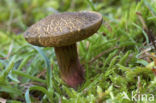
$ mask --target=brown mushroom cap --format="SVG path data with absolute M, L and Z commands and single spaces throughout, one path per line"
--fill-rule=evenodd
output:
M 30 27 L 24 34 L 25 39 L 31 44 L 39 46 L 52 47 L 59 47 L 69 45 L 81 40 L 85 39 L 95 33 L 99 28 L 102 22 L 102 15 L 96 12 L 89 11 L 87 12 L 69 12 L 54 14 L 51 15 L 46 17 Z

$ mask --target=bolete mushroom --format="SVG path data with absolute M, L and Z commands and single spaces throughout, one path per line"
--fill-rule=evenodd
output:
M 83 40 L 94 34 L 99 28 L 102 23 L 102 15 L 96 12 L 88 11 L 84 12 L 68 12 L 53 14 L 41 20 L 35 24 L 30 27 L 24 34 L 25 39 L 31 44 L 33 45 L 45 47 L 54 47 L 58 63 L 60 70 L 61 77 L 65 83 L 71 87 L 75 88 L 84 82 L 84 67 L 81 66 L 78 56 L 77 51 L 76 42 Z

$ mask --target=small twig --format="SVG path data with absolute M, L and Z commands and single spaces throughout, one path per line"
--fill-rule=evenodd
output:
M 148 48 L 144 50 L 140 53 L 139 59 L 146 57 L 152 57 L 152 55 L 147 52 L 151 50 L 152 49 Z
M 40 77 L 45 75 L 46 74 L 46 70 L 44 68 L 44 71 L 43 71 L 36 76 L 37 78 L 41 78 Z
M 88 64 L 91 64 L 95 61 L 101 57 L 105 54 L 115 49 L 118 49 L 122 47 L 117 46 L 115 47 L 114 47 L 102 52 L 96 56 L 91 60 L 90 60 Z

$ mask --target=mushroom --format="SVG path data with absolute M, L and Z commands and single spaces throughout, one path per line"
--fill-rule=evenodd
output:
M 25 39 L 31 44 L 33 45 L 45 47 L 54 47 L 58 63 L 60 70 L 61 77 L 66 84 L 71 87 L 75 88 L 77 87 L 84 82 L 84 68 L 80 63 L 78 56 L 76 42 L 83 40 L 94 34 L 98 30 L 102 23 L 102 15 L 96 12 L 90 11 L 86 11 L 84 12 L 68 12 L 53 14 L 41 20 L 27 29 L 27 30 L 24 34 Z

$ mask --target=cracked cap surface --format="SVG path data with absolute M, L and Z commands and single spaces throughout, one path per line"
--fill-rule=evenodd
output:
M 86 12 L 67 12 L 55 14 L 53 14 L 41 20 L 27 29 L 27 30 L 24 34 L 25 39 L 31 44 L 34 45 L 38 46 L 51 47 L 57 47 L 66 46 L 82 40 L 87 38 L 95 33 L 99 28 L 102 23 L 102 15 L 96 12 L 88 11 Z

